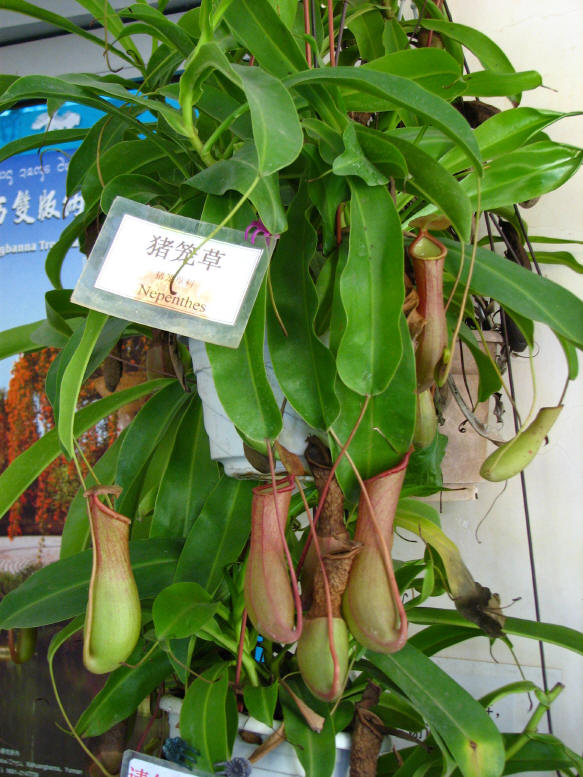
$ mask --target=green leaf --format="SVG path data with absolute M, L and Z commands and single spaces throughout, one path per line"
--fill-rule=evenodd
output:
M 174 446 L 164 473 L 156 501 L 152 523 L 149 536 L 164 536 L 185 537 L 199 514 L 206 499 L 217 483 L 219 476 L 218 465 L 210 459 L 209 441 L 204 428 L 202 404 L 199 399 L 190 404 L 179 426 Z
M 403 155 L 392 141 L 392 137 L 368 127 L 356 124 L 355 127 L 359 143 L 368 160 L 387 177 L 407 178 L 408 172 L 407 164 Z M 444 137 L 439 133 L 442 139 Z
M 70 457 L 75 457 L 75 442 L 74 431 L 75 415 L 78 398 L 88 362 L 98 338 L 108 318 L 105 314 L 90 310 L 86 320 L 86 324 L 78 347 L 65 368 L 60 385 L 59 413 L 57 426 L 59 439 Z
M 563 337 L 557 336 L 565 355 L 568 367 L 568 376 L 569 380 L 575 380 L 579 374 L 578 354 L 575 346 L 564 338 Z
M 406 78 L 417 83 L 425 89 L 449 101 L 463 93 L 465 87 L 461 77 L 461 69 L 457 61 L 446 51 L 434 48 L 407 49 L 390 53 L 361 65 L 367 70 L 372 70 Z M 363 102 L 363 98 L 355 88 L 341 90 L 347 106 L 351 111 L 369 104 L 377 110 L 391 110 L 395 107 L 385 98 L 373 98 L 373 103 L 370 96 L 364 98 L 367 102 Z
M 296 751 L 297 756 L 306 774 L 312 777 L 331 777 L 334 769 L 335 757 L 335 743 L 333 725 L 330 717 L 326 718 L 324 726 L 321 732 L 317 733 L 310 728 L 288 693 L 280 688 L 280 695 L 283 708 L 286 736 Z M 308 705 L 320 712 L 323 710 L 310 700 Z M 294 693 L 298 691 L 298 687 L 294 687 Z
M 183 405 L 190 400 L 191 396 L 185 392 L 177 381 L 173 381 L 150 399 L 138 412 L 127 432 L 120 453 L 116 482 L 124 491 L 118 501 L 117 510 L 123 514 L 133 514 L 132 501 L 135 497 L 132 493 L 132 487 L 137 481 L 143 468 L 166 434 L 168 428 Z
M 368 187 L 355 179 L 350 181 L 351 193 L 351 225 L 348 260 L 340 280 L 340 292 L 347 319 L 345 330 L 338 349 L 337 366 L 340 377 L 347 387 L 362 395 L 383 393 L 401 361 L 403 350 L 400 328 L 401 309 L 404 297 L 402 264 L 403 260 L 403 247 L 400 221 L 390 194 L 385 187 Z
M 185 638 L 196 634 L 216 613 L 219 603 L 213 602 L 210 595 L 199 585 L 193 582 L 175 583 L 161 591 L 154 601 L 152 612 L 157 639 L 160 641 L 172 638 Z
M 397 20 L 393 18 L 385 20 L 385 27 L 383 33 L 383 45 L 387 54 L 402 50 L 408 50 L 409 44 L 409 40 L 407 35 Z
M 236 40 L 252 55 L 264 70 L 280 78 L 306 67 L 305 55 L 292 34 L 268 0 L 237 0 L 228 9 L 224 18 Z
M 506 617 L 504 630 L 506 634 L 530 638 L 557 645 L 583 655 L 583 633 L 570 628 L 555 624 L 543 623 L 522 619 Z M 421 607 L 408 610 L 408 618 L 412 623 L 427 624 L 444 624 L 456 626 L 464 626 L 475 629 L 479 632 L 478 626 L 473 625 L 454 610 Z
M 306 191 L 302 189 L 290 206 L 288 213 L 289 228 L 279 241 L 270 265 L 270 277 L 273 293 L 273 302 L 268 301 L 268 331 L 269 349 L 275 373 L 285 395 L 294 408 L 311 427 L 326 429 L 338 414 L 339 406 L 334 390 L 335 367 L 333 358 L 329 351 L 315 335 L 313 323 L 317 307 L 317 294 L 308 269 L 316 249 L 316 233 L 309 222 L 306 213 L 308 206 Z
M 59 290 L 62 289 L 61 276 L 62 265 L 66 257 L 67 253 L 72 246 L 75 240 L 81 236 L 92 219 L 92 211 L 88 208 L 77 216 L 64 228 L 55 244 L 49 249 L 45 263 L 45 270 L 48 278 L 55 288 Z
M 180 405 L 176 413 L 167 425 L 164 433 L 159 443 L 149 458 L 137 472 L 131 487 L 128 506 L 133 509 L 127 513 L 135 515 L 131 532 L 132 539 L 138 539 L 151 536 L 151 527 L 155 506 L 162 481 L 168 469 L 168 464 L 176 439 L 178 430 L 189 407 L 197 399 L 192 396 L 185 403 Z
M 260 218 L 271 233 L 276 234 L 285 231 L 287 223 L 280 197 L 277 175 L 261 176 L 258 168 L 257 153 L 252 143 L 246 143 L 228 160 L 221 160 L 186 181 L 186 185 L 210 194 L 222 195 L 229 190 L 234 190 L 243 194 L 249 191 L 255 181 L 260 179 L 248 197 L 257 210 Z
M 384 21 L 381 12 L 377 9 L 372 7 L 366 8 L 362 11 L 360 10 L 348 17 L 346 21 L 346 26 L 354 35 L 359 52 L 361 58 L 367 61 L 380 57 L 384 54 L 383 37 Z
M 202 91 L 202 85 L 211 72 L 219 72 L 245 92 L 246 104 L 250 112 L 259 170 L 262 175 L 267 175 L 291 164 L 301 151 L 303 136 L 295 106 L 288 91 L 279 80 L 262 69 L 231 64 L 218 45 L 212 41 L 195 49 L 186 66 L 180 81 L 180 98 L 185 124 L 189 123 L 192 111 L 192 105 Z
M 171 21 L 160 11 L 147 5 L 139 5 L 136 3 L 121 13 L 122 18 L 137 19 L 147 24 L 151 36 L 167 43 L 169 47 L 181 53 L 183 57 L 188 57 L 192 51 L 195 42 L 187 32 L 182 28 Z
M 336 248 L 336 215 L 339 205 L 348 198 L 348 188 L 345 180 L 334 176 L 329 176 L 325 179 L 321 179 L 308 182 L 308 190 L 310 198 L 319 212 L 322 222 L 322 231 L 323 251 L 326 256 Z
M 514 68 L 504 52 L 485 34 L 469 26 L 442 20 L 422 18 L 418 22 L 422 28 L 436 31 L 462 44 L 476 56 L 484 68 L 503 73 L 514 73 Z
M 577 148 L 548 141 L 540 141 L 493 160 L 487 167 L 480 181 L 481 201 L 481 210 L 490 210 L 534 198 L 558 188 L 576 173 L 583 161 L 583 150 Z M 476 206 L 478 186 L 475 175 L 471 173 L 460 184 Z
M 143 657 L 144 649 L 141 644 L 127 661 L 133 666 L 122 666 L 111 673 L 104 686 L 81 715 L 76 725 L 79 736 L 90 737 L 102 734 L 133 713 L 139 705 L 171 672 L 171 666 L 165 652 L 156 646 L 153 651 L 143 663 L 139 660 Z
M 75 634 L 79 632 L 83 628 L 84 622 L 84 615 L 79 615 L 68 623 L 65 627 L 56 633 L 51 640 L 47 652 L 47 661 L 51 666 L 56 653 L 63 644 Z
M 40 626 L 59 622 L 83 613 L 86 609 L 91 571 L 92 550 L 88 550 L 73 556 L 57 561 L 39 570 L 25 581 L 20 587 L 4 597 L 0 603 L 0 628 Z M 180 541 L 163 539 L 150 539 L 130 542 L 130 559 L 141 599 L 150 598 L 171 583 L 181 546 Z
M 529 319 L 545 323 L 558 334 L 573 342 L 579 348 L 583 348 L 583 302 L 568 290 L 557 284 L 497 255 L 486 249 L 478 248 L 471 284 L 472 293 L 494 298 L 504 306 Z M 446 269 L 455 277 L 458 271 L 460 259 L 460 245 L 449 239 L 443 239 L 449 251 L 446 260 Z M 468 263 L 466 262 L 461 274 L 460 283 L 466 284 Z M 466 246 L 467 256 L 471 249 Z
M 166 154 L 154 143 L 147 139 L 143 139 L 122 141 L 112 146 L 102 153 L 98 160 L 87 170 L 83 181 L 82 192 L 86 206 L 90 207 L 100 201 L 103 188 L 107 183 L 113 180 L 121 174 L 129 174 L 144 167 L 149 164 L 159 162 Z
M 500 777 L 505 759 L 504 745 L 500 734 L 485 710 L 460 686 L 428 658 L 409 644 L 397 653 L 390 655 L 384 655 L 367 652 L 368 659 L 402 690 L 427 721 L 431 729 L 442 738 L 456 761 L 464 777 Z
M 111 43 L 107 43 L 101 38 L 92 34 L 86 30 L 72 22 L 69 18 L 57 14 L 40 6 L 29 3 L 24 0 L 2 0 L 2 8 L 6 10 L 11 10 L 23 15 L 41 20 L 72 34 L 98 45 L 102 48 L 107 48 L 131 64 L 135 64 L 133 59 L 129 57 L 122 51 L 114 47 Z
M 278 696 L 278 682 L 268 686 L 246 686 L 243 691 L 244 702 L 248 712 L 252 717 L 270 727 L 273 727 L 274 714 Z
M 296 17 L 297 8 L 297 4 L 296 0 L 269 0 L 270 3 L 287 28 L 290 30 Z
M 240 345 L 235 349 L 209 344 L 206 347 L 218 396 L 228 416 L 236 427 L 247 437 L 253 440 L 262 442 L 266 439 L 275 440 L 282 429 L 282 419 L 279 407 L 267 378 L 264 361 L 265 315 L 265 284 L 263 284 L 256 301 Z
M 424 199 L 434 204 L 450 220 L 452 225 L 462 240 L 468 242 L 471 234 L 471 223 L 473 212 L 472 205 L 469 198 L 457 180 L 423 150 L 403 139 L 392 135 L 391 141 L 403 155 L 412 178 L 405 181 L 406 189 L 418 194 Z
M 369 160 L 364 154 L 359 144 L 356 130 L 354 124 L 348 124 L 342 136 L 345 151 L 334 159 L 332 169 L 335 175 L 340 176 L 354 175 L 360 177 L 368 186 L 375 186 L 386 184 L 388 180 Z
M 94 164 L 97 157 L 102 155 L 106 150 L 120 141 L 128 125 L 121 117 L 117 116 L 106 115 L 95 123 L 88 131 L 83 142 L 71 157 L 67 170 L 66 189 L 67 196 L 71 196 L 75 192 L 79 190 L 90 166 Z
M 464 91 L 465 96 L 489 97 L 494 96 L 507 96 L 516 101 L 521 92 L 534 89 L 542 85 L 542 76 L 536 71 L 522 71 L 514 73 L 496 73 L 490 70 L 483 70 L 464 76 L 466 87 Z
M 38 476 L 61 452 L 56 429 L 52 429 L 26 450 L 8 466 L 0 476 L 0 515 L 4 515 L 14 502 Z M 74 436 L 78 437 L 105 417 L 127 404 L 168 385 L 168 379 L 162 379 L 147 382 L 123 391 L 117 392 L 82 409 L 75 415 Z
M 112 39 L 116 41 L 123 31 L 124 25 L 118 12 L 114 9 L 110 3 L 103 0 L 77 0 L 78 3 L 88 10 L 91 14 L 103 27 L 107 29 Z M 129 61 L 135 66 L 137 65 L 141 72 L 143 71 L 143 61 L 136 46 L 132 40 L 127 41 L 123 41 L 122 44 L 130 56 Z
M 366 69 L 339 66 L 335 68 L 319 68 L 303 72 L 287 78 L 284 83 L 290 88 L 313 84 L 350 86 L 372 96 L 387 99 L 397 108 L 405 108 L 416 114 L 427 123 L 440 129 L 458 145 L 462 148 L 473 167 L 481 171 L 481 161 L 478 147 L 472 132 L 464 118 L 444 100 L 432 94 L 411 80 L 398 76 Z
M 183 739 L 200 753 L 197 759 L 197 765 L 200 769 L 212 771 L 214 763 L 225 762 L 230 758 L 233 741 L 229 734 L 233 726 L 229 719 L 232 715 L 234 696 L 229 687 L 227 671 L 224 664 L 207 670 L 189 686 L 184 699 L 180 716 L 180 732 Z
M 568 267 L 575 272 L 579 274 L 583 274 L 583 264 L 579 263 L 574 256 L 570 252 L 562 251 L 555 251 L 551 252 L 547 251 L 537 251 L 535 253 L 537 262 L 540 264 L 545 264 L 562 265 Z
M 26 324 L 5 330 L 0 334 L 0 360 L 16 354 L 37 350 L 39 347 L 35 341 L 31 339 L 31 336 L 45 321 L 36 321 L 29 324 Z
M 579 113 L 563 113 L 526 107 L 520 107 L 515 109 L 503 111 L 490 117 L 473 131 L 484 160 L 490 160 L 523 147 L 539 132 L 546 127 L 563 118 L 579 115 Z M 440 158 L 440 163 L 450 171 L 459 171 L 466 166 L 465 157 L 459 148 L 453 148 Z
M 481 633 L 472 628 L 461 626 L 456 627 L 447 625 L 448 626 L 434 625 L 421 630 L 409 638 L 409 644 L 422 652 L 427 656 L 431 656 L 454 645 L 467 640 L 481 636 Z
M 255 145 L 257 150 L 259 171 L 263 175 L 268 175 L 291 164 L 300 153 L 303 143 L 303 136 L 295 106 L 289 93 L 280 81 L 261 69 L 245 65 L 232 67 L 240 79 L 250 108 Z
M 508 760 L 504 771 L 504 775 L 545 771 L 560 771 L 565 774 L 572 774 L 571 769 L 577 769 L 580 775 L 583 771 L 583 760 L 554 735 L 534 733 L 529 735 L 529 739 L 519 751 Z M 510 734 L 505 736 L 505 740 L 507 748 L 511 747 L 522 734 Z
M 422 732 L 425 727 L 425 723 L 421 715 L 417 712 L 415 708 L 403 695 L 392 689 L 383 692 L 379 700 L 379 704 L 373 709 L 381 718 L 387 726 L 395 727 L 397 720 L 399 727 L 405 728 L 409 732 Z
M 255 483 L 251 481 L 241 481 L 223 476 L 209 496 L 200 514 L 194 523 L 186 540 L 176 568 L 175 581 L 196 582 L 213 594 L 221 582 L 224 568 L 237 560 L 249 537 L 251 522 L 252 491 Z
M 173 189 L 166 183 L 162 183 L 149 176 L 136 174 L 122 174 L 109 181 L 104 188 L 100 200 L 101 209 L 107 214 L 117 196 L 128 198 L 140 203 L 147 204 L 156 199 L 163 199 L 168 197 Z
M 425 496 L 440 491 L 443 487 L 443 482 L 441 466 L 447 444 L 447 437 L 439 432 L 431 444 L 425 448 L 413 451 L 409 460 L 401 495 L 412 495 Z
M 23 137 L 7 143 L 0 147 L 0 162 L 5 160 L 15 155 L 39 148 L 43 148 L 66 143 L 75 142 L 83 139 L 88 134 L 88 129 L 75 128 L 75 129 L 54 130 Z
M 490 358 L 482 349 L 476 340 L 474 333 L 467 325 L 463 324 L 460 328 L 460 340 L 470 351 L 476 363 L 479 375 L 478 396 L 477 395 L 478 402 L 485 402 L 491 395 L 500 390 L 501 384 L 501 379 Z
M 349 448 L 349 452 L 362 478 L 367 479 L 397 465 L 410 447 L 415 424 L 416 409 L 415 392 L 416 381 L 414 356 L 404 316 L 401 320 L 401 334 L 404 344 L 403 358 L 393 378 L 384 392 L 371 398 L 366 412 Z M 342 442 L 346 441 L 356 422 L 362 408 L 363 398 L 337 381 L 336 387 L 341 409 L 340 414 L 333 424 L 334 430 Z M 360 488 L 350 463 L 344 458 L 338 467 L 337 476 L 346 497 L 357 502 Z M 339 451 L 336 443 L 331 443 L 336 456 Z
M 530 681 L 525 680 L 511 683 L 496 689 L 483 696 L 479 700 L 480 704 L 486 709 L 493 704 L 509 695 L 517 693 L 530 693 L 528 692 L 539 690 L 539 686 Z

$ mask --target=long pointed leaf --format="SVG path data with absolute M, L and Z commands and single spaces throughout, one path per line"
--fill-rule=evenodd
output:
M 39 19 L 79 37 L 89 41 L 103 48 L 107 45 L 103 39 L 91 33 L 75 24 L 68 18 L 55 13 L 40 6 L 29 3 L 24 0 L 3 0 L 2 5 L 3 9 L 15 11 L 26 16 Z M 116 54 L 130 63 L 135 64 L 134 60 L 121 51 L 113 49 Z
M 403 357 L 393 378 L 384 392 L 371 398 L 366 412 L 349 448 L 349 452 L 361 475 L 365 479 L 372 477 L 398 464 L 410 447 L 415 424 L 416 411 L 415 388 L 416 383 L 414 355 L 408 334 L 407 326 L 404 315 L 401 320 L 401 329 L 404 345 Z M 336 386 L 341 408 L 340 414 L 333 424 L 334 430 L 342 442 L 346 441 L 354 426 L 362 408 L 363 398 L 345 386 L 338 380 Z M 350 463 L 343 458 L 337 470 L 337 477 L 346 496 L 357 501 L 360 488 Z M 332 448 L 338 453 L 337 445 L 332 440 Z
M 392 655 L 368 653 L 368 659 L 405 693 L 424 717 L 433 731 L 443 740 L 455 759 L 464 777 L 500 777 L 504 768 L 505 752 L 501 735 L 487 713 L 473 697 L 429 659 L 410 645 L 406 645 L 403 649 Z
M 477 182 L 475 174 L 471 173 L 461 183 L 462 188 L 476 206 L 478 187 L 480 191 L 482 210 L 491 210 L 527 200 L 552 191 L 560 186 L 575 174 L 583 163 L 583 150 L 574 147 L 547 141 L 540 141 L 528 145 L 524 148 L 494 159 L 486 169 L 482 178 Z
M 0 360 L 16 354 L 37 350 L 39 347 L 38 343 L 31 339 L 31 336 L 44 322 L 41 320 L 5 330 L 0 334 Z
M 274 440 L 282 429 L 282 416 L 268 381 L 264 363 L 265 311 L 265 285 L 263 285 L 256 301 L 240 345 L 235 349 L 207 344 L 207 351 L 218 396 L 227 414 L 236 427 L 246 436 L 257 441 L 268 439 Z
M 180 424 L 172 452 L 158 492 L 149 536 L 167 536 L 182 537 L 186 536 L 193 522 L 197 518 L 206 499 L 218 481 L 219 473 L 217 464 L 210 459 L 209 443 L 204 427 L 201 401 L 196 401 L 191 403 Z
M 341 379 L 351 390 L 363 395 L 380 393 L 385 390 L 400 363 L 403 351 L 400 328 L 401 309 L 404 297 L 403 273 L 402 268 L 403 256 L 401 224 L 392 199 L 385 187 L 369 187 L 355 179 L 350 181 L 351 191 L 351 228 L 348 260 L 340 281 L 340 292 L 347 319 L 346 328 L 338 349 L 337 366 Z
M 543 623 L 518 618 L 506 617 L 504 631 L 508 634 L 530 638 L 557 645 L 583 655 L 583 634 L 577 630 L 557 624 Z M 413 623 L 426 624 L 447 624 L 455 626 L 465 626 L 469 628 L 474 628 L 479 631 L 478 627 L 473 625 L 456 611 L 437 608 L 416 607 L 407 611 L 409 620 Z
M 179 411 L 190 398 L 189 394 L 184 391 L 178 382 L 174 381 L 155 395 L 141 408 L 127 432 L 121 449 L 116 479 L 116 483 L 124 490 L 118 501 L 117 511 L 128 515 L 133 514 L 135 496 L 132 492 L 132 487 L 152 454 L 165 436 L 167 429 Z
M 65 368 L 60 385 L 59 411 L 57 428 L 60 441 L 71 458 L 75 456 L 75 444 L 74 431 L 75 415 L 79 393 L 85 375 L 85 371 L 97 340 L 109 316 L 90 309 L 82 337 L 78 347 Z
M 358 68 L 340 66 L 332 69 L 320 68 L 296 74 L 285 79 L 284 83 L 290 88 L 300 86 L 304 84 L 347 85 L 363 92 L 390 100 L 396 108 L 405 108 L 420 116 L 427 123 L 437 127 L 461 147 L 474 168 L 481 171 L 481 159 L 477 144 L 469 126 L 463 117 L 445 101 L 429 92 L 407 78 Z
M 190 685 L 184 700 L 180 717 L 180 728 L 181 736 L 200 753 L 197 764 L 203 769 L 212 770 L 215 763 L 224 762 L 230 758 L 233 743 L 229 735 L 233 724 L 229 719 L 233 714 L 233 706 L 236 714 L 233 692 L 229 688 L 227 670 L 219 665 L 205 672 Z
M 4 515 L 13 503 L 51 462 L 61 453 L 56 429 L 52 429 L 31 446 L 9 465 L 0 476 L 0 515 Z M 141 397 L 154 392 L 168 385 L 168 379 L 162 379 L 147 382 L 123 391 L 117 392 L 82 409 L 75 415 L 74 436 L 78 437 L 105 417 L 113 413 L 121 407 Z
M 224 567 L 236 560 L 247 542 L 250 532 L 253 481 L 241 481 L 223 476 L 207 500 L 200 514 L 194 523 L 186 540 L 176 568 L 175 581 L 180 582 L 184 581 L 197 583 L 213 594 L 221 580 Z
M 399 137 L 393 136 L 391 140 L 405 158 L 412 179 L 406 181 L 406 188 L 420 194 L 425 199 L 435 204 L 443 214 L 447 216 L 458 234 L 466 242 L 470 240 L 471 230 L 471 221 L 473 212 L 470 200 L 458 181 L 437 162 L 421 149 Z
M 68 143 L 82 140 L 90 130 L 84 128 L 55 130 L 16 139 L 3 145 L 0 149 L 0 162 L 5 160 L 14 155 L 39 148 L 44 148 L 54 145 Z
M 111 673 L 101 691 L 97 694 L 78 720 L 76 728 L 80 736 L 97 736 L 105 732 L 134 712 L 142 700 L 148 696 L 171 672 L 171 666 L 165 652 L 158 646 L 143 664 L 139 661 L 144 651 L 142 646 L 127 661 L 133 666 L 123 666 Z
M 0 628 L 40 626 L 59 622 L 83 613 L 86 609 L 91 571 L 92 550 L 88 550 L 44 567 L 26 580 L 20 587 L 4 597 L 0 603 Z M 141 598 L 149 598 L 156 595 L 159 591 L 171 584 L 175 567 L 181 548 L 181 541 L 162 539 L 150 539 L 130 542 L 130 557 L 135 578 Z
M 196 634 L 215 614 L 219 606 L 219 602 L 213 602 L 209 593 L 199 585 L 193 582 L 174 583 L 160 592 L 154 602 L 152 611 L 156 635 L 159 641 L 171 638 L 185 638 Z
M 338 414 L 339 406 L 334 390 L 335 364 L 330 352 L 315 335 L 313 323 L 317 307 L 317 294 L 309 272 L 309 266 L 316 249 L 316 234 L 305 216 L 308 205 L 306 194 L 302 192 L 296 198 L 288 210 L 289 228 L 280 240 L 270 266 L 270 276 L 273 292 L 273 305 L 268 301 L 268 333 L 269 347 L 275 373 L 284 393 L 294 408 L 311 427 L 326 429 Z M 280 321 L 286 329 L 284 333 Z
M 477 248 L 476 262 L 472 276 L 471 288 L 472 292 L 488 297 L 492 297 L 506 307 L 529 319 L 544 323 L 578 347 L 583 349 L 583 301 L 565 288 L 544 277 L 540 277 L 486 249 Z M 460 244 L 444 238 L 448 251 L 445 268 L 455 277 L 458 271 L 460 260 Z M 461 273 L 460 283 L 464 284 L 467 279 L 468 261 Z M 465 251 L 469 252 L 471 248 L 467 246 Z

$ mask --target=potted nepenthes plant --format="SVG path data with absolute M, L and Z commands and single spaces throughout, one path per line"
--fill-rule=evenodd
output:
M 524 679 L 476 700 L 431 660 L 434 652 L 476 636 L 511 644 L 512 634 L 549 641 L 580 653 L 583 636 L 564 627 L 504 617 L 498 595 L 474 579 L 432 507 L 416 498 L 442 490 L 441 462 L 447 442 L 439 430 L 458 342 L 476 359 L 480 402 L 504 389 L 504 353 L 533 346 L 533 321 L 550 327 L 564 347 L 569 378 L 577 376 L 577 349 L 583 347 L 583 304 L 573 293 L 521 265 L 529 230 L 516 206 L 562 186 L 581 166 L 582 150 L 550 140 L 544 130 L 564 115 L 520 106 L 521 94 L 542 84 L 536 71 L 516 72 L 502 51 L 482 33 L 449 20 L 442 4 L 418 0 L 415 18 L 402 18 L 397 0 L 375 3 L 368 0 L 205 0 L 174 21 L 144 2 L 117 13 L 108 3 L 80 2 L 108 32 L 103 39 L 38 4 L 1 0 L 1 7 L 39 18 L 104 48 L 111 73 L 1 77 L 0 111 L 26 100 L 46 100 L 51 114 L 66 100 L 97 107 L 104 115 L 84 136 L 68 167 L 67 195 L 82 194 L 85 206 L 48 253 L 46 272 L 57 290 L 66 251 L 77 238 L 87 254 L 118 197 L 150 207 L 151 213 L 190 219 L 269 246 L 269 263 L 238 348 L 208 342 L 204 348 L 222 413 L 232 422 L 249 466 L 246 478 L 231 478 L 211 455 L 188 346 L 175 333 L 72 303 L 68 292 L 53 294 L 41 337 L 27 326 L 2 334 L 3 355 L 55 345 L 60 351 L 46 380 L 55 426 L 0 474 L 0 515 L 61 452 L 75 462 L 80 482 L 63 531 L 61 560 L 38 572 L 0 603 L 0 629 L 66 622 L 50 647 L 49 662 L 66 639 L 83 628 L 87 670 L 109 675 L 102 690 L 77 721 L 66 720 L 81 743 L 131 715 L 146 697 L 171 693 L 184 699 L 180 715 L 181 757 L 196 770 L 243 774 L 231 759 L 240 713 L 252 716 L 274 733 L 248 757 L 252 764 L 286 738 L 309 777 L 330 777 L 334 768 L 336 734 L 352 734 L 351 776 L 437 774 L 489 777 L 535 769 L 583 773 L 581 759 L 554 736 L 537 733 L 538 724 L 561 687 L 544 691 Z M 462 405 L 470 430 L 494 439 L 496 448 L 482 465 L 482 477 L 497 481 L 515 476 L 534 458 L 562 407 L 559 396 L 553 408 L 538 408 L 513 436 L 495 437 L 467 401 Z M 144 397 L 146 401 L 94 467 L 85 461 L 80 436 L 119 409 Z M 506 693 L 533 693 L 532 717 L 523 731 L 500 732 L 486 708 Z M 120 341 L 145 337 L 145 381 L 117 388 L 113 368 Z M 402 563 L 390 557 L 395 526 L 418 535 L 427 547 L 424 557 Z M 49 130 L 6 145 L 2 157 L 72 139 L 72 130 Z M 108 395 L 77 410 L 77 397 L 86 378 L 106 368 Z M 288 448 L 280 434 L 286 409 L 292 409 L 308 430 L 300 451 Z M 493 357 L 483 344 L 486 330 L 500 330 L 504 352 Z M 388 733 L 406 744 L 379 757 L 381 742 Z M 464 46 L 479 59 L 482 70 L 464 72 Z M 451 609 L 422 607 L 424 602 L 447 592 Z M 478 98 L 508 97 L 510 108 L 499 111 Z M 130 65 L 139 76 L 128 80 L 112 63 Z M 538 260 L 561 261 L 566 255 L 546 251 Z M 267 379 L 266 353 L 278 387 Z M 142 57 L 144 35 L 151 47 L 149 60 Z M 423 625 L 408 640 L 408 622 Z

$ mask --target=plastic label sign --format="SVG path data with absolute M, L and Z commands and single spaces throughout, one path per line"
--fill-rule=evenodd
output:
M 245 239 L 244 233 L 172 214 L 119 197 L 114 201 L 72 297 L 72 301 L 111 315 L 209 342 L 235 347 L 239 344 L 269 262 L 269 254 L 264 237 L 258 237 L 256 245 Z
M 120 773 L 120 777 L 182 777 L 185 773 L 191 777 L 212 777 L 209 772 L 196 770 L 194 771 L 173 763 L 169 761 L 160 759 L 131 750 L 128 750 L 124 752 Z

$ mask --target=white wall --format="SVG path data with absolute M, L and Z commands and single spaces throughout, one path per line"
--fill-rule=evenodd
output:
M 570 385 L 562 414 L 550 436 L 550 443 L 525 472 L 542 620 L 583 630 L 583 379 Z M 551 4 L 543 0 L 489 0 L 488 4 L 458 0 L 448 1 L 454 20 L 481 29 L 503 48 L 517 70 L 538 69 L 546 87 L 524 94 L 523 104 L 560 111 L 583 110 L 583 6 L 580 0 L 556 0 Z M 477 525 L 503 487 L 498 484 L 481 484 L 478 501 L 445 505 L 441 525 L 463 550 L 464 558 L 478 581 L 498 592 L 506 605 L 518 596 L 522 598 L 507 611 L 508 616 L 530 618 L 535 616 L 520 481 L 517 476 L 510 483 L 479 530 L 480 545 L 474 534 Z M 551 685 L 559 678 L 567 687 L 552 708 L 553 731 L 578 753 L 583 750 L 583 657 L 548 645 L 545 650 Z M 581 171 L 559 191 L 545 196 L 532 210 L 522 211 L 532 233 L 583 240 L 583 175 Z M 462 682 L 478 682 L 481 675 L 505 682 L 521 679 L 504 645 L 494 647 L 493 655 L 503 666 L 494 665 L 487 646 L 474 640 L 442 655 L 480 660 L 480 664 L 453 662 Z M 567 372 L 559 345 L 552 334 L 540 327 L 536 332 L 537 407 L 558 403 Z M 533 392 L 528 360 L 517 358 L 512 361 L 521 412 L 527 413 Z M 552 139 L 576 145 L 583 143 L 583 117 L 565 119 L 547 130 Z M 543 272 L 583 298 L 583 277 L 566 269 L 542 265 Z M 516 654 L 524 668 L 540 666 L 537 642 L 515 639 Z M 515 708 L 509 718 L 526 720 L 530 714 L 526 702 Z M 555 246 L 573 252 L 583 263 L 583 246 Z M 504 435 L 513 435 L 511 412 L 507 407 Z M 480 69 L 474 60 L 469 67 Z
M 551 441 L 526 473 L 542 619 L 583 630 L 583 379 L 570 386 L 563 413 L 551 435 Z M 449 0 L 454 20 L 481 28 L 506 51 L 517 70 L 538 69 L 547 88 L 525 94 L 523 104 L 563 111 L 583 109 L 583 7 L 580 0 L 555 0 L 551 5 L 545 0 L 489 0 L 488 4 Z M 508 612 L 509 616 L 531 618 L 535 615 L 519 478 L 514 478 L 480 529 L 480 545 L 474 535 L 475 528 L 501 490 L 501 485 L 480 485 L 478 501 L 445 505 L 442 521 L 444 528 L 459 545 L 476 579 L 499 593 L 505 605 L 520 597 Z M 100 50 L 87 42 L 60 38 L 0 48 L 0 71 L 22 74 L 37 73 L 56 74 L 78 70 L 102 72 L 105 68 Z M 567 687 L 552 709 L 554 731 L 579 753 L 583 747 L 583 658 L 558 648 L 546 647 L 551 685 L 559 676 Z M 521 679 L 504 645 L 496 645 L 492 653 L 500 664 L 496 665 L 483 638 L 445 652 L 441 663 L 458 672 L 460 680 L 481 693 L 481 688 Z M 583 240 L 583 174 L 577 175 L 561 191 L 545 196 L 536 207 L 525 213 L 532 234 L 547 234 Z M 536 336 L 539 352 L 536 361 L 538 406 L 558 402 L 565 376 L 564 360 L 553 336 L 541 329 Z M 515 639 L 517 657 L 530 678 L 539 680 L 539 659 L 537 642 Z M 553 126 L 547 131 L 555 139 L 580 145 L 583 139 L 583 116 Z M 520 406 L 524 412 L 531 401 L 531 383 L 528 362 L 522 359 L 513 360 Z M 583 278 L 567 270 L 545 267 L 543 271 L 583 297 Z M 525 721 L 530 713 L 522 696 L 519 703 L 500 709 L 506 720 Z M 411 555 L 410 546 L 396 542 L 396 555 Z M 511 413 L 507 413 L 506 435 L 512 436 Z M 583 262 L 581 247 L 567 247 Z

